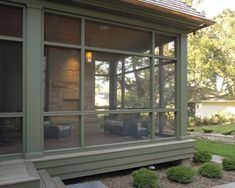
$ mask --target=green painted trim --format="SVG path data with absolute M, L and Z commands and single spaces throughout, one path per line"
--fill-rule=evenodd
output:
M 0 118 L 4 118 L 7 117 L 5 118 L 10 117 L 23 117 L 24 116 L 23 112 L 19 112 L 21 113 L 0 113 Z
M 80 148 L 71 148 L 52 150 L 48 150 L 44 152 L 44 156 L 58 155 L 72 153 L 80 153 L 88 151 L 96 151 L 108 149 L 119 148 L 127 147 L 138 146 L 149 144 L 160 143 L 176 141 L 179 140 L 175 137 L 163 137 L 156 140 L 141 140 L 129 142 L 116 143 L 110 144 L 101 145 L 87 146 L 82 149 Z
M 105 169 L 110 169 L 105 172 L 113 171 L 122 166 L 122 169 L 130 168 L 160 163 L 178 159 L 184 159 L 192 156 L 194 151 L 193 147 L 195 142 L 192 140 L 188 140 L 186 141 L 175 141 L 155 144 L 151 144 L 139 146 L 135 146 L 123 148 L 112 148 L 104 150 L 90 151 L 74 154 L 68 154 L 55 156 L 51 156 L 45 157 L 41 159 L 34 159 L 33 161 L 37 168 L 38 169 L 47 169 L 50 175 L 55 176 L 59 176 L 65 179 L 76 177 L 79 177 L 86 175 L 90 175 L 100 173 Z M 76 176 L 70 174 L 76 174 Z
M 145 57 L 153 57 L 153 55 L 149 54 L 140 53 L 136 52 L 128 51 L 117 50 L 105 48 L 93 47 L 85 46 L 85 49 L 91 51 L 103 52 L 108 53 L 112 53 L 126 55 L 130 56 L 130 55 L 134 56 Z
M 27 19 L 27 11 L 25 7 L 23 9 L 23 55 L 23 59 L 22 64 L 23 62 L 23 67 L 22 72 L 23 70 L 23 76 L 22 80 L 23 84 L 22 83 L 23 89 L 23 99 L 22 97 L 23 103 L 23 118 L 22 122 L 23 124 L 22 131 L 23 147 L 23 151 L 24 155 L 26 153 L 27 139 L 26 135 L 27 131 L 26 120 L 26 109 L 27 107 L 26 102 L 27 84 L 27 75 L 26 77 L 27 71 L 27 61 L 26 63 L 27 55 L 27 48 L 26 44 L 27 36 L 27 31 L 26 33 L 27 25 L 26 21 Z
M 80 116 L 82 114 L 81 111 L 53 111 L 55 112 L 52 111 L 50 112 L 43 112 L 43 116 L 45 117 L 56 116 Z
M 23 153 L 17 153 L 13 154 L 6 154 L 0 155 L 0 161 L 11 160 L 23 159 L 24 157 Z
M 153 111 L 155 108 L 155 93 L 156 89 L 155 84 L 155 74 L 156 76 L 155 69 L 155 57 L 152 57 L 151 59 L 150 76 L 150 107 Z M 151 140 L 155 140 L 155 133 L 156 129 L 155 120 L 155 113 L 151 112 L 150 115 L 150 136 Z M 156 42 L 155 35 L 156 37 L 155 32 L 152 32 L 151 39 L 152 39 L 151 50 L 151 54 L 155 54 L 155 45 L 156 47 L 155 40 Z
M 27 106 L 26 111 L 26 135 L 27 141 L 25 158 L 34 157 L 42 157 L 42 151 L 43 147 L 41 143 L 42 135 L 42 105 L 42 95 L 41 97 L 42 89 L 41 77 L 42 63 L 42 36 L 41 32 L 42 28 L 42 9 L 28 7 L 27 10 L 27 53 L 26 57 L 27 65 L 26 77 L 27 75 L 26 102 Z
M 85 48 L 85 18 L 82 18 L 81 23 L 81 47 L 82 45 L 81 54 L 81 68 L 80 81 L 81 79 L 80 85 L 81 107 L 81 114 L 82 112 L 81 119 L 80 136 L 81 148 L 84 149 L 85 145 L 85 114 L 84 116 L 85 108 L 85 74 L 85 54 L 86 52 L 84 46 Z
M 180 137 L 184 137 L 188 135 L 187 130 L 187 35 L 181 35 L 180 40 L 180 50 L 181 48 L 180 54 L 180 58 L 181 60 L 179 64 L 179 73 L 178 78 L 180 79 L 178 89 L 179 87 L 179 93 L 180 91 L 178 102 L 179 100 L 179 106 L 180 118 L 179 116 L 180 122 Z
M 49 41 L 45 41 L 43 42 L 45 46 L 61 47 L 63 48 L 78 49 L 79 49 L 80 51 L 81 47 L 80 45 L 75 45 L 63 43 L 53 42 Z
M 23 42 L 23 38 L 18 37 L 14 37 L 8 36 L 0 35 L 0 40 L 12 41 L 19 42 Z
M 59 177 L 63 180 L 74 178 L 82 177 L 87 176 L 89 176 L 97 174 L 112 172 L 117 171 L 134 168 L 146 166 L 167 162 L 179 160 L 191 158 L 193 156 L 190 152 L 190 154 L 186 154 L 178 156 L 173 156 L 165 158 L 157 159 L 149 161 L 146 161 L 138 163 L 124 165 L 120 165 L 115 167 L 111 167 L 99 169 L 95 169 L 90 171 L 77 172 L 65 174 L 59 175 Z

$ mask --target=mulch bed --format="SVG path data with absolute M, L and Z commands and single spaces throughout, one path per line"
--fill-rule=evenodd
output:
M 156 174 L 158 174 L 160 178 L 160 188 L 209 188 L 214 186 L 228 183 L 233 182 L 235 182 L 235 171 L 228 172 L 224 171 L 224 175 L 223 178 L 219 179 L 215 179 L 205 178 L 199 175 L 196 175 L 193 183 L 185 185 L 172 182 L 169 181 L 166 176 L 166 169 L 169 167 L 176 165 L 176 163 L 167 163 L 165 164 L 156 165 L 154 166 L 158 169 L 155 170 Z M 65 182 L 67 184 L 71 184 L 80 182 L 95 181 L 100 181 L 104 184 L 110 188 L 133 188 L 133 180 L 131 174 L 131 172 L 136 169 L 131 169 L 133 170 L 129 170 L 116 172 L 104 174 L 88 177 L 77 179 L 70 180 Z M 190 165 L 196 170 L 198 169 L 200 165 L 190 162 Z

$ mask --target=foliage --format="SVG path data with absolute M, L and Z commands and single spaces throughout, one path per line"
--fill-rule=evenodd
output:
M 213 131 L 213 129 L 209 128 L 202 128 L 203 132 L 206 133 L 212 133 Z
M 223 177 L 223 173 L 221 165 L 210 162 L 203 164 L 199 169 L 198 171 L 200 175 L 205 176 L 203 177 L 214 178 L 219 178 Z
M 138 170 L 133 172 L 132 175 L 134 179 L 134 186 L 137 188 L 158 188 L 159 186 L 159 178 L 153 171 L 143 168 L 142 168 Z
M 202 163 L 209 162 L 212 158 L 212 154 L 210 152 L 206 151 L 196 151 L 194 154 L 194 158 L 192 159 L 196 162 L 200 162 Z
M 224 170 L 229 171 L 234 171 L 235 169 L 235 157 L 229 157 L 231 158 L 226 157 L 228 158 L 224 158 L 222 163 L 223 167 Z
M 231 135 L 234 131 L 235 133 L 235 130 L 228 130 L 230 131 L 225 131 L 221 134 L 226 135 Z
M 234 44 L 235 30 L 234 28 L 235 24 L 235 11 L 229 10 L 229 9 L 222 12 L 221 14 L 214 18 L 215 23 L 214 25 L 199 31 L 195 35 L 191 34 L 189 37 L 188 70 L 188 84 L 189 88 L 194 88 L 192 93 L 189 93 L 189 97 L 192 98 L 195 94 L 195 88 L 208 88 L 215 91 L 217 90 L 217 80 L 221 77 L 222 83 L 220 89 L 221 93 L 234 97 L 235 95 L 235 81 L 234 77 L 235 73 L 235 42 Z
M 235 145 L 233 144 L 227 144 L 220 142 L 212 141 L 201 139 L 200 139 L 196 141 L 196 150 L 201 151 L 207 151 L 213 154 L 218 155 L 225 157 L 231 157 L 235 156 Z
M 176 167 L 172 167 L 167 170 L 167 177 L 170 181 L 179 182 L 177 183 L 187 184 L 193 182 L 193 178 L 195 174 L 194 170 L 190 167 L 182 166 L 178 166 Z
M 213 129 L 214 134 L 215 133 L 219 133 L 223 134 L 225 132 L 229 132 L 235 130 L 235 124 L 227 124 L 223 125 L 217 125 L 201 126 L 193 127 L 196 133 L 197 132 L 203 132 L 203 130 L 201 129 L 205 128 L 209 128 Z
M 190 132 L 194 132 L 195 129 L 193 128 L 188 128 L 187 131 Z

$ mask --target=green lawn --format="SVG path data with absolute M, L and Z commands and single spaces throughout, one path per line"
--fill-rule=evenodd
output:
M 197 139 L 196 146 L 196 150 L 200 150 L 212 152 L 210 153 L 226 157 L 230 157 L 235 156 L 235 144 L 225 144 L 220 142 L 210 141 L 202 139 L 198 140 Z
M 204 128 L 208 128 L 213 129 L 213 133 L 221 133 L 229 131 L 235 130 L 235 124 L 229 124 L 227 125 L 217 125 L 203 126 L 193 127 L 194 131 L 197 132 L 203 132 L 202 128 L 203 129 Z

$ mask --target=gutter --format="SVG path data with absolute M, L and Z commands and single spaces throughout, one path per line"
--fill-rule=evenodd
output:
M 201 23 L 199 27 L 193 31 L 191 32 L 195 32 L 195 31 L 211 25 L 215 24 L 216 22 L 209 19 L 197 16 L 184 13 L 183 13 L 179 11 L 174 10 L 158 5 L 145 2 L 142 0 L 120 0 L 118 1 L 123 2 L 140 7 L 142 7 L 148 9 L 149 9 L 160 12 L 177 16 L 182 18 L 200 23 Z

